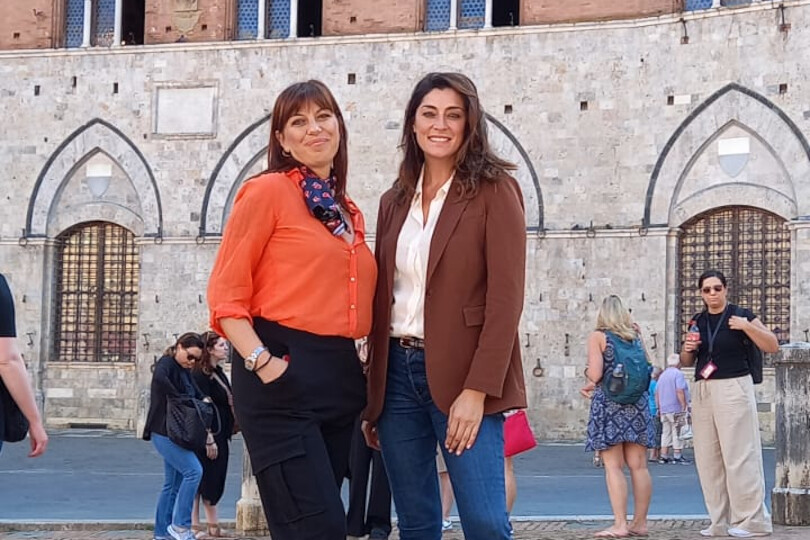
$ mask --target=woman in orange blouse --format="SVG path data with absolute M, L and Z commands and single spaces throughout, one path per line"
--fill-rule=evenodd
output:
M 346 194 L 347 138 L 342 113 L 325 84 L 312 80 L 291 85 L 278 96 L 272 115 L 268 170 L 246 182 L 236 197 L 207 289 L 213 329 L 227 338 L 236 350 L 232 378 L 235 411 L 244 436 L 271 533 L 275 540 L 346 539 L 345 515 L 338 488 L 346 472 L 354 421 L 365 404 L 365 383 L 354 340 L 366 336 L 370 329 L 372 300 L 377 271 L 373 256 L 366 243 L 363 215 Z

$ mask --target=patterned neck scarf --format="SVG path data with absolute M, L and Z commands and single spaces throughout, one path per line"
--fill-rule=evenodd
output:
M 335 181 L 333 176 L 327 179 L 321 179 L 305 166 L 301 166 L 299 170 L 303 176 L 300 185 L 303 191 L 305 201 L 312 215 L 322 223 L 334 236 L 339 236 L 347 231 L 347 222 L 339 205 L 334 198 L 334 189 Z

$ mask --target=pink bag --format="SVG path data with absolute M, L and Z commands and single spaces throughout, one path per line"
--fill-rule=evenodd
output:
M 504 449 L 505 457 L 510 457 L 534 448 L 537 444 L 528 421 L 525 410 L 519 410 L 505 417 L 504 426 Z

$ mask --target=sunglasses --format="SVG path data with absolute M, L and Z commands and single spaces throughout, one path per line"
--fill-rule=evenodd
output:
M 196 362 L 200 360 L 200 358 L 196 356 L 191 354 L 187 354 L 187 359 L 192 362 Z
M 708 294 L 712 292 L 713 289 L 713 291 L 718 293 L 722 291 L 724 287 L 721 285 L 716 285 L 708 287 L 703 287 L 701 290 L 703 294 Z

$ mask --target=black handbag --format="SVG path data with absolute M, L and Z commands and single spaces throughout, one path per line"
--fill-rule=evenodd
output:
M 167 400 L 167 408 L 166 423 L 168 439 L 185 449 L 199 451 L 205 451 L 208 432 L 212 427 L 215 415 L 219 425 L 218 412 L 212 403 L 208 403 L 190 396 L 183 396 L 173 397 L 169 396 Z
M 2 414 L 0 417 L 0 440 L 11 443 L 22 441 L 26 436 L 30 427 L 29 423 L 16 403 L 1 378 L 0 381 L 0 410 Z

